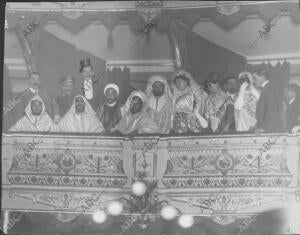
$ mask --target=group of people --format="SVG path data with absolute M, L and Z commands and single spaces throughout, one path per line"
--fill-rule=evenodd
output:
M 149 78 L 145 91 L 137 90 L 132 91 L 124 105 L 117 100 L 120 93 L 120 87 L 113 83 L 106 84 L 103 91 L 99 91 L 95 78 L 94 70 L 89 59 L 80 61 L 80 72 L 82 79 L 82 87 L 78 90 L 74 88 L 74 79 L 70 74 L 61 80 L 62 94 L 54 99 L 47 91 L 40 88 L 40 74 L 34 71 L 30 76 L 30 86 L 22 95 L 19 107 L 23 112 L 22 118 L 11 127 L 8 131 L 39 131 L 91 133 L 106 134 L 169 134 L 214 133 L 221 134 L 239 132 L 253 132 L 257 133 L 272 132 L 279 132 L 290 129 L 300 124 L 300 110 L 299 87 L 293 84 L 288 85 L 282 94 L 277 87 L 273 85 L 266 70 L 260 70 L 253 73 L 243 72 L 236 77 L 231 76 L 224 79 L 217 73 L 211 73 L 203 87 L 198 84 L 188 72 L 182 70 L 175 73 L 170 82 L 165 78 L 159 75 L 154 75 Z M 99 100 L 99 92 L 104 92 L 106 99 L 104 103 Z

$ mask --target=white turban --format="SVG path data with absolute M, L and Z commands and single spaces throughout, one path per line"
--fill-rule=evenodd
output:
M 116 90 L 116 91 L 119 96 L 119 89 L 118 85 L 117 85 L 113 83 L 110 83 L 106 85 L 104 89 L 104 95 L 106 93 L 107 89 L 111 88 L 115 90 Z

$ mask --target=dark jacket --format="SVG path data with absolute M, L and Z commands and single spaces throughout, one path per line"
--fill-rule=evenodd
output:
M 283 122 L 282 117 L 283 107 L 282 102 L 283 98 L 282 97 L 282 93 L 279 88 L 275 86 L 270 82 L 266 84 L 261 93 L 259 100 L 258 99 L 256 110 L 257 128 L 261 128 L 266 130 L 266 132 L 274 132 L 272 133 L 281 132 L 283 129 Z
M 297 125 L 299 124 L 298 119 L 298 118 L 300 115 L 300 100 L 296 98 L 291 104 L 286 103 L 286 107 L 287 107 L 285 112 L 284 113 L 284 127 L 288 129 L 288 128 L 292 128 Z

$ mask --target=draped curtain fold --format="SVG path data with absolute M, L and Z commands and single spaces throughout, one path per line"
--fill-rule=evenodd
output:
M 195 9 L 176 9 L 168 10 L 162 17 L 158 16 L 159 21 L 157 25 L 156 30 L 160 32 L 166 32 L 169 30 L 170 26 L 174 20 L 179 19 L 190 28 L 197 23 L 200 18 L 209 18 L 213 20 L 215 24 L 226 30 L 229 30 L 236 26 L 246 19 L 248 15 L 258 15 L 266 22 L 285 10 L 287 10 L 293 22 L 297 24 L 300 24 L 299 11 L 299 6 L 297 2 L 288 2 L 280 2 L 275 4 L 257 5 L 242 5 L 239 11 L 231 15 L 223 15 L 217 12 L 216 7 L 211 7 Z M 91 21 L 100 20 L 105 24 L 110 31 L 122 20 L 126 20 L 130 22 L 131 29 L 136 33 L 140 33 L 140 31 L 148 22 L 145 21 L 137 11 L 116 11 L 109 12 L 105 11 L 93 12 L 80 12 L 83 14 L 77 18 L 69 18 L 64 15 L 63 11 L 52 11 L 41 23 L 42 27 L 49 20 L 54 20 L 59 22 L 64 27 L 73 33 L 77 33 L 89 25 Z M 18 16 L 22 16 L 26 19 L 34 16 L 38 19 L 42 18 L 45 13 L 43 12 L 24 12 L 8 14 L 7 17 L 9 27 L 14 27 L 19 20 Z
M 176 67 L 179 69 L 183 69 L 191 73 L 192 75 L 199 84 L 203 84 L 211 72 L 216 72 L 222 75 L 222 77 L 236 75 L 240 72 L 245 69 L 246 61 L 245 57 L 230 50 L 214 43 L 202 37 L 190 29 L 181 22 L 179 21 L 174 21 L 169 33 L 173 49 Z

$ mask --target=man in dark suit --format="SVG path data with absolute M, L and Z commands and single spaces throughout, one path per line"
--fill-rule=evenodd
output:
M 261 90 L 260 98 L 257 103 L 256 112 L 256 116 L 257 122 L 256 126 L 255 133 L 274 132 L 281 132 L 283 129 L 283 122 L 282 117 L 283 107 L 282 102 L 283 98 L 282 96 L 282 92 L 280 92 L 280 88 L 275 86 L 269 79 L 269 75 L 267 71 L 263 69 L 256 71 L 253 75 L 253 80 L 254 84 L 257 88 Z
M 95 111 L 96 111 L 99 105 L 100 97 L 100 93 L 99 84 L 97 80 L 96 79 L 94 69 L 91 63 L 90 58 L 88 58 L 88 59 L 80 61 L 80 68 L 79 72 L 82 78 L 81 85 L 81 91 L 82 95 L 86 98 L 94 110 Z
M 300 120 L 297 119 L 300 117 L 300 100 L 298 92 L 298 88 L 297 85 L 293 84 L 289 84 L 285 89 L 284 96 L 284 103 L 283 101 L 284 111 L 283 115 L 284 121 L 284 127 L 287 128 L 292 128 L 300 124 Z

